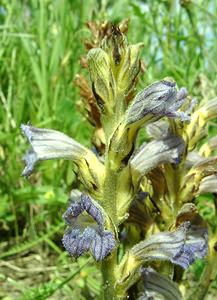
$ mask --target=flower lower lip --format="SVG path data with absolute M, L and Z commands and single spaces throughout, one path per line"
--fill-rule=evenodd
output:
M 111 253 L 114 248 L 116 244 L 113 232 L 104 229 L 104 225 L 105 221 L 101 210 L 99 206 L 95 204 L 91 198 L 87 195 L 81 194 L 81 196 L 75 199 L 77 201 L 72 202 L 63 217 L 69 227 L 66 231 L 63 237 L 63 244 L 66 249 L 70 255 L 77 257 L 90 250 L 96 260 L 99 261 L 103 259 Z M 81 224 L 76 223 L 79 217 L 83 212 L 83 211 L 87 212 L 91 216 L 95 222 L 92 226 L 86 227 L 83 231 L 81 228 Z

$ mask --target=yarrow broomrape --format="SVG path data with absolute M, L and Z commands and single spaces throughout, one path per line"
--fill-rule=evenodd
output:
M 91 88 L 84 77 L 79 84 L 85 104 L 87 108 L 87 119 L 97 127 L 94 136 L 97 150 L 95 153 L 61 132 L 49 129 L 41 129 L 28 125 L 20 126 L 32 147 L 24 157 L 26 166 L 22 174 L 27 177 L 31 174 L 35 166 L 39 161 L 62 158 L 72 160 L 78 168 L 77 173 L 82 184 L 82 192 L 73 189 L 69 205 L 63 216 L 67 226 L 63 239 L 63 245 L 71 256 L 78 257 L 88 252 L 95 258 L 96 262 L 101 262 L 102 276 L 107 288 L 102 290 L 105 299 L 125 299 L 131 287 L 136 285 L 139 299 L 149 299 L 150 294 L 154 297 L 159 294 L 168 299 L 182 299 L 178 284 L 171 279 L 177 265 L 186 270 L 197 258 L 202 258 L 208 253 L 208 228 L 193 202 L 195 197 L 204 192 L 216 192 L 217 159 L 213 156 L 207 157 L 205 149 L 209 146 L 209 156 L 217 145 L 216 141 L 205 144 L 199 154 L 195 149 L 207 125 L 207 121 L 217 116 L 217 98 L 205 104 L 202 100 L 198 103 L 189 97 L 185 88 L 178 89 L 175 82 L 165 79 L 153 83 L 135 95 L 135 87 L 141 67 L 140 52 L 143 44 L 129 45 L 122 31 L 123 26 L 115 26 L 108 24 L 106 30 L 104 25 L 104 37 L 99 43 L 98 48 L 91 49 L 87 55 Z M 138 147 L 136 141 L 139 131 L 145 127 L 151 139 Z M 101 30 L 100 24 L 94 29 Z

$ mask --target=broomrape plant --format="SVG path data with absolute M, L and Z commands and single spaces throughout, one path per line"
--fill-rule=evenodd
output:
M 217 144 L 217 139 L 213 138 L 197 150 L 199 141 L 205 136 L 208 121 L 217 116 L 217 98 L 207 102 L 202 100 L 198 103 L 189 97 L 186 88 L 178 89 L 175 82 L 165 79 L 155 82 L 141 91 L 135 96 L 135 87 L 141 68 L 140 51 L 143 44 L 129 45 L 124 34 L 124 25 L 114 26 L 104 23 L 104 37 L 100 44 L 92 47 L 88 53 L 86 63 L 90 72 L 91 88 L 89 87 L 85 78 L 80 75 L 76 79 L 87 110 L 88 119 L 96 128 L 93 141 L 98 151 L 93 152 L 59 131 L 38 128 L 28 125 L 20 126 L 32 147 L 24 158 L 26 166 L 22 174 L 27 177 L 31 174 L 36 163 L 43 160 L 64 158 L 73 161 L 77 167 L 77 174 L 82 186 L 82 191 L 73 190 L 70 199 L 70 204 L 63 216 L 67 226 L 62 242 L 65 248 L 71 256 L 78 257 L 88 252 L 93 256 L 101 269 L 104 282 L 102 292 L 104 299 L 125 299 L 130 296 L 135 299 L 182 299 L 178 284 L 183 274 L 183 269 L 187 269 L 196 259 L 206 257 L 208 250 L 208 226 L 199 214 L 194 201 L 196 196 L 208 192 L 217 192 L 217 158 L 211 155 Z M 209 234 L 210 251 L 207 266 L 216 264 L 216 248 L 215 229 L 211 228 Z M 145 129 L 152 140 L 138 147 L 136 142 L 139 131 Z M 208 285 L 201 291 L 196 291 L 198 299 L 208 290 Z

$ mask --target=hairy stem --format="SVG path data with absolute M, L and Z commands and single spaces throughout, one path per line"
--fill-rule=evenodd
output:
M 111 230 L 117 235 L 118 219 L 117 202 L 117 186 L 118 178 L 120 170 L 120 162 L 115 160 L 111 159 L 110 154 L 111 150 L 110 145 L 111 140 L 110 139 L 121 117 L 124 112 L 123 101 L 117 101 L 118 104 L 112 117 L 106 120 L 104 127 L 106 135 L 106 141 L 107 145 L 105 155 L 105 179 L 103 191 L 103 205 L 106 212 L 110 218 L 109 230 Z M 104 300 L 115 300 L 120 298 L 116 294 L 115 290 L 115 286 L 117 279 L 117 274 L 116 270 L 118 261 L 117 260 L 117 249 L 106 260 L 102 262 L 103 288 Z M 116 240 L 118 238 L 116 235 Z
M 110 228 L 107 228 L 114 232 L 116 231 L 117 219 L 116 192 L 117 176 L 118 176 L 117 172 L 113 171 L 111 167 L 110 163 L 107 157 L 105 164 L 106 168 L 105 182 L 104 185 L 104 195 L 103 199 L 104 203 L 104 208 L 109 216 L 111 221 Z M 115 285 L 116 277 L 115 273 L 117 265 L 117 251 L 114 251 L 109 258 L 102 262 L 103 287 L 104 300 L 113 300 L 117 299 L 115 295 Z
M 117 253 L 115 250 L 114 253 L 112 253 L 111 257 L 102 262 L 102 266 L 103 284 L 103 299 L 106 300 L 118 300 L 118 297 L 116 296 L 115 287 L 116 277 L 117 257 Z
M 107 213 L 115 225 L 116 223 L 117 225 L 117 205 L 116 201 L 117 197 L 116 193 L 117 177 L 118 176 L 117 172 L 112 170 L 110 165 L 109 161 L 106 161 L 105 164 L 106 168 L 105 169 L 105 173 L 104 192 L 103 200 L 104 204 L 104 207 Z

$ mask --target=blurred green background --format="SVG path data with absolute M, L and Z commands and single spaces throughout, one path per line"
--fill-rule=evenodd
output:
M 76 262 L 71 260 L 62 249 L 61 238 L 65 227 L 61 217 L 66 207 L 69 192 L 76 185 L 73 170 L 73 164 L 63 161 L 46 162 L 38 166 L 36 171 L 28 181 L 20 176 L 23 168 L 22 158 L 28 146 L 20 130 L 20 125 L 29 121 L 35 126 L 51 128 L 62 131 L 88 146 L 92 129 L 77 108 L 79 94 L 73 83 L 76 73 L 81 71 L 79 59 L 85 52 L 83 42 L 91 35 L 86 26 L 87 21 L 101 21 L 108 20 L 116 23 L 126 18 L 130 20 L 128 38 L 130 43 L 144 42 L 142 57 L 145 67 L 145 71 L 138 84 L 139 89 L 154 81 L 169 76 L 174 78 L 179 86 L 185 86 L 193 96 L 200 100 L 204 98 L 211 99 L 217 94 L 217 1 L 213 0 L 202 1 L 154 0 L 141 1 L 119 0 L 114 1 L 44 0 L 13 1 L 1 0 L 0 6 L 0 177 L 0 299 L 73 299 L 97 299 L 100 291 L 100 275 L 90 261 L 87 267 L 87 259 L 83 258 Z M 198 263 L 191 271 L 193 280 L 197 280 L 197 272 L 201 272 L 202 265 Z M 210 136 L 217 133 L 216 122 L 210 124 Z M 206 206 L 206 218 L 211 218 L 212 214 Z

